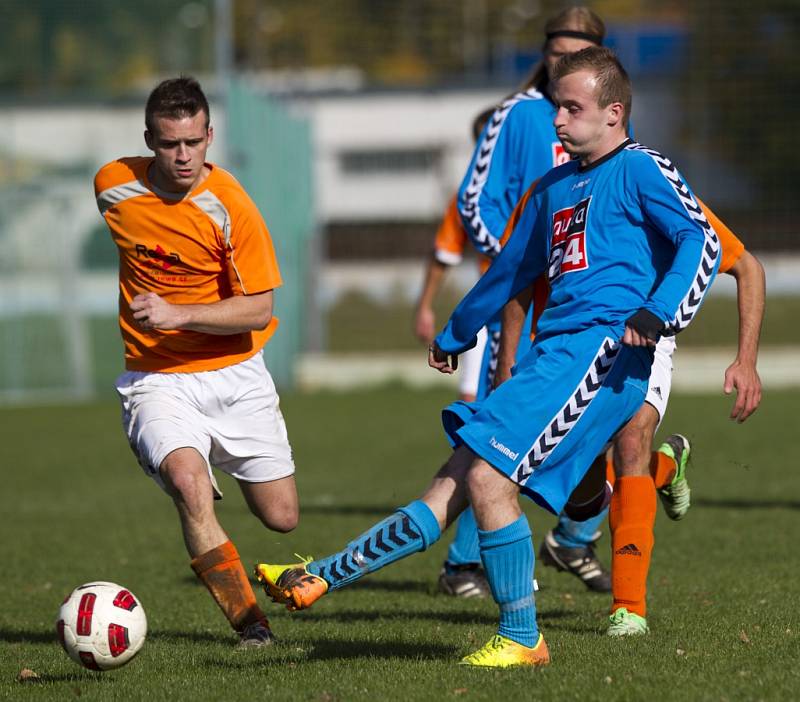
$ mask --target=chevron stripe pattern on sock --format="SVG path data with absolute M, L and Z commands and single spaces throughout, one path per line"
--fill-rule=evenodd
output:
M 312 562 L 309 566 L 309 571 L 325 579 L 329 584 L 331 590 L 337 589 L 359 578 L 409 554 L 422 550 L 424 546 L 423 538 L 408 516 L 402 512 L 396 512 L 353 541 L 342 551 L 327 558 Z
M 611 370 L 619 352 L 619 343 L 607 336 L 586 373 L 573 394 L 552 420 L 547 425 L 545 429 L 536 439 L 532 447 L 515 472 L 512 479 L 519 484 L 524 484 L 538 466 L 542 464 L 575 425 L 596 395 Z

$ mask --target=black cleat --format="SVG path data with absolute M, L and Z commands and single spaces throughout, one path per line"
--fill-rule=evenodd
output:
M 566 571 L 576 576 L 592 591 L 605 593 L 611 591 L 611 576 L 594 553 L 593 543 L 587 546 L 573 548 L 560 546 L 555 539 L 552 530 L 546 534 L 539 552 L 539 557 L 544 565 L 556 568 L 559 571 Z
M 441 593 L 460 598 L 485 597 L 490 596 L 490 588 L 485 573 L 481 564 L 475 564 L 453 565 L 445 563 L 439 576 L 438 583 L 438 588 Z

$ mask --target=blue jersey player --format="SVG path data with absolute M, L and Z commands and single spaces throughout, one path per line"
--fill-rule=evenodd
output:
M 555 125 L 562 144 L 576 159 L 546 174 L 534 193 L 535 203 L 520 220 L 515 233 L 484 276 L 461 302 L 430 350 L 429 364 L 445 373 L 454 371 L 457 356 L 474 344 L 476 331 L 518 292 L 546 271 L 551 283 L 550 301 L 539 321 L 537 339 L 514 373 L 472 413 L 445 412 L 445 428 L 457 448 L 421 498 L 403 507 L 330 556 L 293 565 L 258 565 L 255 573 L 273 599 L 293 610 L 308 607 L 324 595 L 407 555 L 428 548 L 469 502 L 475 511 L 482 562 L 500 614 L 498 631 L 483 647 L 462 659 L 462 665 L 497 667 L 549 664 L 549 650 L 537 626 L 533 582 L 534 556 L 530 528 L 517 500 L 520 492 L 557 514 L 590 464 L 616 430 L 632 416 L 644 401 L 655 342 L 661 335 L 678 333 L 693 319 L 715 275 L 719 260 L 719 244 L 686 183 L 666 158 L 629 140 L 626 129 L 631 103 L 630 81 L 612 51 L 592 46 L 561 59 L 554 71 Z
M 549 74 L 560 57 L 593 45 L 601 45 L 605 35 L 604 22 L 586 7 L 570 7 L 546 21 L 542 61 L 535 67 L 524 89 L 506 99 L 496 111 L 482 133 L 459 192 L 459 207 L 465 229 L 478 253 L 494 258 L 500 250 L 502 235 L 514 208 L 528 187 L 552 168 L 568 161 L 570 157 L 559 141 L 553 125 L 556 109 L 551 96 Z M 606 592 L 611 590 L 611 577 L 595 555 L 594 543 L 600 535 L 598 528 L 608 512 L 604 511 L 583 522 L 576 522 L 561 514 L 557 527 L 546 535 L 542 547 L 543 562 L 574 573 L 592 591 Z M 439 590 L 447 594 L 464 597 L 489 594 L 480 559 L 477 530 L 472 509 L 467 509 L 458 520 L 453 539 L 439 577 Z M 487 323 L 488 337 L 480 377 L 477 399 L 483 401 L 496 382 L 501 331 L 499 317 Z M 520 343 L 518 354 L 525 354 L 530 343 L 524 336 Z

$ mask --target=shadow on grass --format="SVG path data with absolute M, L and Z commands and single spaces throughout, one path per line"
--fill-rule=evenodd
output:
M 0 642 L 5 643 L 30 643 L 34 644 L 47 643 L 58 643 L 58 638 L 54 626 L 52 630 L 6 630 L 0 629 Z
M 434 586 L 431 582 L 412 580 L 377 580 L 367 579 L 357 583 L 352 586 L 352 590 L 359 590 L 380 591 L 392 593 L 405 593 L 416 592 L 424 594 L 434 594 Z
M 265 650 L 268 656 L 248 655 L 238 655 L 228 658 L 209 657 L 205 660 L 205 665 L 223 668 L 243 669 L 260 666 L 284 667 L 301 661 L 306 662 L 361 659 L 448 660 L 454 659 L 460 649 L 459 645 L 428 644 L 416 642 L 362 640 L 347 638 L 310 638 L 304 637 L 285 648 L 276 647 Z
M 225 633 L 183 631 L 171 629 L 167 630 L 163 629 L 148 631 L 148 640 L 153 641 L 162 641 L 168 643 L 174 643 L 178 640 L 195 643 L 211 643 L 230 644 L 236 640 L 232 631 L 229 634 Z
M 738 499 L 724 499 L 702 498 L 696 498 L 692 500 L 693 505 L 704 507 L 727 509 L 785 509 L 800 510 L 800 501 L 794 500 L 766 499 L 768 500 Z
M 99 671 L 79 670 L 73 673 L 58 674 L 38 673 L 38 678 L 31 678 L 19 682 L 24 686 L 50 684 L 54 683 L 99 684 L 113 684 L 113 679 Z M 78 687 L 73 691 L 74 697 L 79 697 L 82 693 Z
M 412 622 L 416 620 L 436 620 L 449 624 L 480 625 L 497 625 L 498 615 L 493 611 L 488 613 L 464 611 L 411 611 L 407 610 L 395 611 L 383 611 L 351 609 L 341 609 L 333 612 L 306 612 L 295 618 L 317 623 L 329 622 L 342 623 L 365 622 L 386 622 L 393 621 Z M 551 610 L 538 613 L 539 620 L 549 622 L 568 617 L 574 617 L 574 613 L 563 610 Z

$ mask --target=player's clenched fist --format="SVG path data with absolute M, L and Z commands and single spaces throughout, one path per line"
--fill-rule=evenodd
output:
M 455 354 L 449 354 L 443 350 L 434 342 L 429 348 L 429 355 L 428 359 L 429 365 L 443 373 L 450 374 L 454 373 L 458 366 L 458 356 Z
M 168 330 L 181 328 L 182 320 L 179 306 L 168 303 L 155 293 L 149 292 L 136 295 L 131 302 L 130 307 L 134 318 L 142 329 L 163 329 Z

